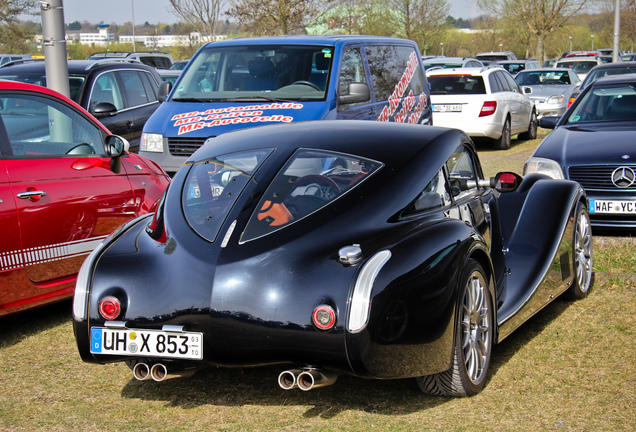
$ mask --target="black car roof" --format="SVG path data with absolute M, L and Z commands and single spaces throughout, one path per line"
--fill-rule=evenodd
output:
M 264 148 L 275 148 L 289 154 L 299 148 L 306 148 L 328 150 L 369 158 L 382 162 L 390 169 L 398 170 L 424 153 L 432 165 L 440 164 L 434 169 L 439 169 L 441 165 L 454 151 L 461 140 L 470 141 L 460 130 L 410 124 L 348 120 L 334 120 L 332 121 L 320 121 L 298 122 L 249 128 L 226 133 L 211 139 L 188 160 L 192 162 L 198 162 L 224 154 L 251 149 Z
M 599 78 L 588 86 L 591 87 L 601 85 L 623 83 L 636 83 L 636 73 L 632 73 L 628 74 L 610 75 L 603 77 Z
M 88 75 L 90 71 L 108 69 L 133 68 L 154 71 L 154 68 L 145 65 L 139 62 L 123 61 L 110 60 L 68 60 L 68 72 L 72 75 Z M 45 70 L 45 62 L 42 60 L 36 60 L 32 61 L 27 61 L 8 65 L 4 67 L 0 67 L 0 74 L 10 70 L 13 73 L 43 73 Z

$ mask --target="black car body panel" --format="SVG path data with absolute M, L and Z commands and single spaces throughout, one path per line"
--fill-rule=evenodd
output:
M 148 119 L 159 106 L 157 91 L 162 79 L 154 68 L 135 61 L 127 61 L 108 59 L 100 60 L 68 60 L 68 66 L 70 93 L 70 98 L 95 116 L 110 131 L 129 140 L 131 152 L 138 152 L 142 129 Z M 45 61 L 31 60 L 5 66 L 0 68 L 0 78 L 46 86 Z M 109 109 L 100 113 L 95 106 L 102 101 L 110 104 Z
M 155 217 L 138 219 L 107 240 L 86 263 L 86 285 L 78 279 L 74 309 L 74 330 L 83 361 L 101 363 L 140 359 L 139 354 L 121 355 L 91 354 L 90 349 L 91 329 L 110 325 L 98 312 L 100 301 L 110 295 L 120 299 L 123 311 L 112 324 L 131 329 L 160 329 L 167 325 L 203 333 L 203 364 L 229 366 L 252 366 L 279 363 L 311 365 L 362 377 L 385 378 L 415 377 L 443 372 L 450 367 L 454 340 L 459 330 L 456 317 L 460 308 L 460 279 L 468 261 L 476 260 L 484 268 L 495 307 L 497 342 L 569 286 L 573 278 L 573 257 L 563 251 L 571 250 L 573 210 L 584 200 L 583 190 L 575 182 L 546 180 L 545 176 L 533 176 L 516 191 L 505 193 L 481 185 L 456 190 L 449 204 L 424 211 L 411 211 L 414 201 L 441 171 L 444 179 L 455 174 L 446 170 L 458 149 L 471 157 L 477 179 L 483 177 L 471 140 L 459 130 L 409 125 L 354 121 L 324 121 L 260 127 L 224 134 L 205 145 L 189 159 L 190 166 L 178 171 Z M 245 239 L 244 234 L 270 184 L 299 148 L 356 155 L 381 163 L 381 167 L 350 190 L 308 216 L 260 237 Z M 189 194 L 188 177 L 196 164 L 222 154 L 267 148 L 268 156 L 249 180 L 228 212 L 213 243 L 204 239 L 187 223 L 181 204 L 183 194 Z M 382 255 L 386 261 L 377 270 L 370 294 L 367 321 L 360 329 L 352 327 L 352 302 L 360 278 L 372 261 Z M 328 330 L 318 329 L 312 313 L 318 305 L 328 305 L 335 313 L 335 324 Z M 351 264 L 339 261 L 340 248 L 359 244 L 362 260 Z

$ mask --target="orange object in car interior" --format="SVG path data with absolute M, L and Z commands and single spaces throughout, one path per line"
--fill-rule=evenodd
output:
M 267 199 L 264 203 L 260 211 L 257 216 L 258 220 L 262 220 L 267 218 L 271 218 L 273 220 L 268 224 L 271 226 L 280 226 L 285 224 L 289 222 L 294 218 L 287 208 L 283 203 L 273 203 Z

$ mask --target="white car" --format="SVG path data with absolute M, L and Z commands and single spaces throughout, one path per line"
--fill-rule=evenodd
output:
M 588 72 L 594 67 L 603 63 L 599 58 L 590 56 L 571 56 L 565 58 L 559 59 L 556 63 L 554 67 L 559 68 L 568 68 L 573 70 L 583 82 L 586 77 Z
M 454 70 L 432 70 L 426 73 L 431 90 L 431 101 L 433 108 L 433 125 L 461 129 L 472 138 L 488 138 L 494 140 L 495 149 L 508 149 L 511 144 L 511 136 L 519 134 L 520 139 L 535 139 L 537 134 L 537 116 L 534 104 L 507 71 L 500 67 L 486 67 L 482 68 L 466 68 Z

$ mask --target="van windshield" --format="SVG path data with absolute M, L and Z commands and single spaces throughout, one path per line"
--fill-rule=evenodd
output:
M 173 101 L 248 101 L 264 99 L 269 100 L 325 100 L 327 87 L 331 70 L 334 48 L 321 46 L 273 45 L 250 45 L 248 46 L 212 47 L 202 50 L 191 62 L 172 97 Z

